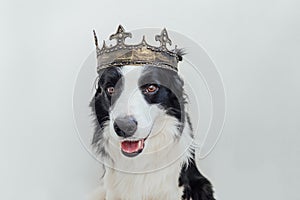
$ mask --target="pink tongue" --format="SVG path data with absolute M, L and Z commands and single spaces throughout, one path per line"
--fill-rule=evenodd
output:
M 133 153 L 138 151 L 143 148 L 143 140 L 139 140 L 141 141 L 124 141 L 121 143 L 121 147 L 123 151 L 129 153 Z

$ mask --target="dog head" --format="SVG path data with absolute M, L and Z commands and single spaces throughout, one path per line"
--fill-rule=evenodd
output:
M 108 157 L 115 160 L 121 157 L 125 158 L 140 157 L 144 154 L 149 154 L 161 151 L 170 151 L 169 147 L 171 143 L 178 141 L 182 133 L 187 120 L 185 109 L 185 96 L 183 86 L 184 84 L 177 72 L 159 67 L 151 66 L 145 66 L 127 65 L 129 66 L 111 67 L 100 70 L 97 86 L 96 93 L 91 103 L 91 106 L 96 117 L 96 130 L 92 142 L 93 145 L 103 157 Z

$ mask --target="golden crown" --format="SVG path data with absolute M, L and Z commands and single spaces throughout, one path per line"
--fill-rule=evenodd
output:
M 116 33 L 111 35 L 109 39 L 111 40 L 115 39 L 117 43 L 113 46 L 106 46 L 104 39 L 103 44 L 101 50 L 98 46 L 98 39 L 94 30 L 94 36 L 96 48 L 97 56 L 97 71 L 112 66 L 135 65 L 152 65 L 165 68 L 171 69 L 177 71 L 177 66 L 178 62 L 182 60 L 183 51 L 175 46 L 175 49 L 169 51 L 166 46 L 167 44 L 172 45 L 171 41 L 165 28 L 162 30 L 160 35 L 155 35 L 155 40 L 161 42 L 159 47 L 152 46 L 146 43 L 145 36 L 143 36 L 142 42 L 136 45 L 131 45 L 125 44 L 125 40 L 127 37 L 131 38 L 133 34 L 126 32 L 120 24 Z

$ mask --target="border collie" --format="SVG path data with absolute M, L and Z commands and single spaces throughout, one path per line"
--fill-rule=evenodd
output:
M 193 134 L 192 127 L 186 107 L 187 102 L 184 90 L 184 83 L 177 71 L 177 63 L 182 60 L 183 52 L 179 49 L 169 51 L 166 47 L 166 43 L 172 44 L 165 28 L 160 35 L 155 35 L 155 40 L 160 41 L 160 47 L 154 47 L 147 44 L 144 36 L 142 43 L 138 45 L 124 45 L 125 37 L 131 37 L 131 33 L 126 32 L 120 24 L 116 33 L 109 37 L 117 40 L 116 46 L 106 48 L 105 41 L 101 50 L 98 46 L 98 41 L 94 31 L 95 43 L 97 48 L 98 74 L 96 92 L 90 104 L 95 121 L 95 131 L 92 143 L 103 164 L 104 173 L 102 177 L 100 187 L 94 195 L 93 200 L 178 200 L 182 199 L 205 200 L 214 200 L 212 186 L 210 182 L 201 174 L 197 168 L 195 160 L 195 148 L 193 144 Z
M 199 171 L 196 166 L 193 141 L 193 132 L 186 106 L 187 102 L 184 90 L 184 82 L 180 77 L 177 71 L 158 66 L 149 65 L 135 65 L 128 64 L 103 68 L 98 71 L 99 76 L 96 83 L 96 92 L 90 104 L 95 121 L 95 129 L 92 144 L 103 164 L 104 173 L 102 177 L 100 186 L 93 196 L 92 200 L 210 200 L 214 200 L 212 185 Z M 177 51 L 178 59 L 182 60 L 182 51 Z M 122 27 L 117 30 L 124 31 Z

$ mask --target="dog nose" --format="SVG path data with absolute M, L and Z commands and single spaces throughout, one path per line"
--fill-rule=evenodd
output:
M 134 117 L 130 116 L 127 116 L 123 117 L 117 117 L 114 122 L 114 129 L 118 136 L 126 138 L 132 136 L 135 132 L 137 129 L 137 122 Z

